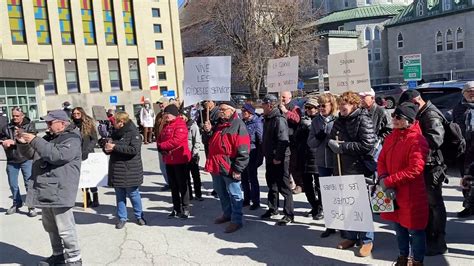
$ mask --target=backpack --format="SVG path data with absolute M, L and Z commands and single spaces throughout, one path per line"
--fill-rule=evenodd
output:
M 447 165 L 456 165 L 458 159 L 465 153 L 466 149 L 466 142 L 463 136 L 460 126 L 452 121 L 448 121 L 441 112 L 437 111 L 437 113 L 441 116 L 443 120 L 442 122 L 445 133 L 443 143 L 440 148 L 443 155 L 444 160 Z

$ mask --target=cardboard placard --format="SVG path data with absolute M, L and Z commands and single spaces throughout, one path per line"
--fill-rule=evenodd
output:
M 87 160 L 83 161 L 81 165 L 81 173 L 80 177 L 79 188 L 102 187 L 107 186 L 108 182 L 108 170 L 109 156 L 103 153 L 90 153 Z
M 293 57 L 287 57 L 276 59 L 271 59 L 268 61 L 267 76 L 267 91 L 270 92 L 295 91 L 298 89 L 298 69 L 299 59 L 298 55 Z
M 92 106 L 92 109 L 93 117 L 96 121 L 107 120 L 109 120 L 108 119 L 105 108 L 104 106 Z
M 371 85 L 369 72 L 368 53 L 367 49 L 359 50 L 336 54 L 328 55 L 328 68 L 330 92 L 334 94 L 341 94 L 346 91 L 361 92 L 366 92 L 371 90 Z

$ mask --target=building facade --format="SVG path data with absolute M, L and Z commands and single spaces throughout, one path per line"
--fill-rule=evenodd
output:
M 384 4 L 409 5 L 414 0 L 312 0 L 313 10 L 319 10 L 323 14 L 327 14 L 348 9 L 373 5 Z
M 69 101 L 74 106 L 81 106 L 90 112 L 93 105 L 99 105 L 108 108 L 115 105 L 117 109 L 132 113 L 138 108 L 142 97 L 150 97 L 153 101 L 160 97 L 163 91 L 175 91 L 178 97 L 182 91 L 183 71 L 183 61 L 177 1 L 172 0 L 12 0 L 0 1 L 0 59 L 37 62 L 47 65 L 49 77 L 43 81 L 37 81 L 38 112 L 43 115 L 47 110 L 58 109 L 63 101 Z M 0 100 L 0 107 L 11 107 L 19 103 L 14 101 L 7 101 L 4 105 Z M 156 62 L 156 71 L 150 71 L 148 64 Z M 158 85 L 150 89 L 156 77 Z
M 411 54 L 422 54 L 422 77 L 424 82 L 463 79 L 474 79 L 474 0 L 441 0 L 437 1 L 415 0 L 413 4 L 409 6 L 399 15 L 386 25 L 387 31 L 387 51 L 389 59 L 389 78 L 391 82 L 403 82 L 403 56 Z

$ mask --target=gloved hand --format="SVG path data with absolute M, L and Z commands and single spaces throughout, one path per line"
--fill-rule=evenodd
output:
M 436 187 L 442 184 L 446 177 L 444 171 L 436 171 L 434 172 L 433 173 L 433 187 Z
M 388 189 L 385 184 L 384 182 L 384 178 L 381 179 L 380 178 L 378 184 L 381 188 L 383 192 L 384 190 L 384 192 Z
M 329 139 L 328 145 L 331 150 L 335 153 L 337 154 L 341 154 L 342 152 L 341 145 L 340 147 L 340 142 L 339 142 L 335 140 L 331 139 L 330 141 Z
M 322 129 L 321 131 L 320 131 L 315 135 L 316 139 L 320 140 L 321 141 L 325 139 L 327 135 Z
M 385 192 L 386 197 L 392 200 L 395 200 L 396 198 L 396 194 L 395 190 L 391 188 L 387 188 L 384 192 Z
M 200 159 L 200 158 L 199 154 L 195 154 L 195 156 L 194 154 L 191 160 L 195 163 L 199 163 Z

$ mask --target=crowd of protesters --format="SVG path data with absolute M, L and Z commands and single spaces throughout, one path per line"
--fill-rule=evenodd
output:
M 190 199 L 203 200 L 200 167 L 200 148 L 205 150 L 205 171 L 212 176 L 213 192 L 220 201 L 222 212 L 215 220 L 215 224 L 226 224 L 225 233 L 233 233 L 243 227 L 243 207 L 255 211 L 261 208 L 258 168 L 265 163 L 265 178 L 268 189 L 267 208 L 261 215 L 261 219 L 272 219 L 279 214 L 279 194 L 283 196 L 282 217 L 276 221 L 276 225 L 287 225 L 295 220 L 293 194 L 304 192 L 310 207 L 305 215 L 320 221 L 324 216 L 319 178 L 335 175 L 364 175 L 368 185 L 376 183 L 396 204 L 395 212 L 382 214 L 381 218 L 394 223 L 399 251 L 396 265 L 423 265 L 424 257 L 447 253 L 446 234 L 446 210 L 442 195 L 442 184 L 447 181 L 447 168 L 443 152 L 446 138 L 457 125 L 466 148 L 458 154 L 465 208 L 456 215 L 464 219 L 474 214 L 474 82 L 467 82 L 463 90 L 463 98 L 453 111 L 453 124 L 429 101 L 425 101 L 416 90 L 407 90 L 401 96 L 398 105 L 391 115 L 381 106 L 376 104 L 374 90 L 358 93 L 349 91 L 337 96 L 327 93 L 305 99 L 303 106 L 298 106 L 290 92 L 282 92 L 279 97 L 269 94 L 261 102 L 262 114 L 258 113 L 255 105 L 248 101 L 239 109 L 233 101 L 216 102 L 209 101 L 183 108 L 178 101 L 170 102 L 164 97 L 157 101 L 158 111 L 156 115 L 149 99 L 144 100 L 135 124 L 126 112 L 107 111 L 107 120 L 97 124 L 81 107 L 73 108 L 69 102 L 63 103 L 63 110 L 50 111 L 44 119 L 49 127 L 45 138 L 38 137 L 34 125 L 20 108 L 12 108 L 12 122 L 3 122 L 0 135 L 7 157 L 7 174 L 13 201 L 6 214 L 15 214 L 23 205 L 18 180 L 20 169 L 26 185 L 28 216 L 37 216 L 37 208 L 41 208 L 44 228 L 49 234 L 54 255 L 44 260 L 46 264 L 63 263 L 80 266 L 81 260 L 72 211 L 78 184 L 81 161 L 86 160 L 97 144 L 109 155 L 108 185 L 114 188 L 116 197 L 117 229 L 123 229 L 128 220 L 126 208 L 126 197 L 131 200 L 137 225 L 146 225 L 139 188 L 143 181 L 142 144 L 156 142 L 160 167 L 166 183 L 162 190 L 170 190 L 173 207 L 168 217 L 186 219 L 192 216 Z M 340 250 L 358 246 L 357 256 L 366 257 L 371 255 L 375 239 L 374 232 L 341 231 L 342 240 L 337 246 Z M 93 207 L 99 207 L 97 188 L 86 188 L 87 202 Z M 334 229 L 328 228 L 320 235 L 324 238 L 336 233 Z

